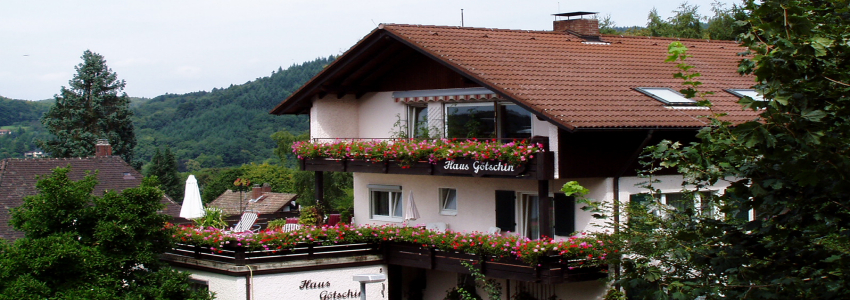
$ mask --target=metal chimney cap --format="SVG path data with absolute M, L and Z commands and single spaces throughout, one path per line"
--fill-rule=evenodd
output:
M 553 16 L 566 17 L 580 16 L 589 15 L 595 15 L 599 13 L 597 12 L 590 12 L 579 11 L 575 12 L 571 12 L 563 13 L 553 14 Z

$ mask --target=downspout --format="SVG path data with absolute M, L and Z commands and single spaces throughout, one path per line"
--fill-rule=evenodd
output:
M 251 300 L 252 298 L 252 288 L 253 273 L 251 267 L 251 266 L 246 264 L 245 266 L 249 269 L 249 273 L 245 275 L 246 279 L 246 300 Z
M 614 202 L 613 206 L 614 224 L 614 232 L 615 234 L 619 233 L 620 219 L 620 198 L 619 194 L 620 190 L 619 183 L 621 177 L 638 158 L 653 136 L 654 130 L 649 130 L 645 138 L 629 159 L 623 166 L 621 170 L 616 174 L 613 180 L 613 198 Z M 615 265 L 615 280 L 618 280 L 620 276 L 620 267 Z M 617 283 L 617 290 L 621 287 Z

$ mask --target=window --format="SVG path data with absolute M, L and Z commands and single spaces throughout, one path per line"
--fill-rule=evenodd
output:
M 430 138 L 428 123 L 428 109 L 427 105 L 418 105 L 416 106 L 409 106 L 408 113 L 408 136 L 414 138 Z
M 535 194 L 524 194 L 513 191 L 496 191 L 496 226 L 504 232 L 516 232 L 523 236 L 533 239 L 541 238 L 541 231 L 540 197 Z M 555 193 L 551 199 L 552 203 L 551 212 L 548 216 L 555 236 L 568 236 L 575 232 L 575 199 L 562 193 Z
M 765 100 L 762 95 L 753 89 L 727 89 L 726 91 L 732 94 L 741 98 L 745 97 L 749 97 L 756 101 L 765 101 Z
M 532 136 L 532 114 L 528 111 L 515 104 L 494 102 L 481 102 L 479 103 L 451 103 L 445 105 L 446 137 L 451 138 L 528 138 Z
M 370 208 L 371 218 L 375 220 L 394 221 L 401 221 L 403 217 L 402 192 L 401 186 L 373 185 L 369 185 L 370 195 Z
M 499 137 L 504 138 L 530 138 L 532 135 L 532 114 L 528 111 L 515 104 L 501 104 L 499 107 Z
M 444 188 L 440 188 L 440 214 L 445 215 L 457 215 L 457 193 L 456 189 Z
M 191 291 L 202 292 L 209 292 L 209 285 L 208 281 L 201 280 L 193 278 L 190 277 L 188 280 L 189 282 L 187 290 Z
M 693 105 L 697 104 L 695 100 L 686 98 L 680 93 L 669 88 L 647 87 L 634 88 L 636 90 L 642 93 L 666 104 L 672 106 Z
M 719 215 L 716 203 L 714 203 L 714 191 L 703 191 L 704 192 L 670 193 L 662 193 L 657 195 L 660 203 L 668 206 L 678 212 L 689 214 L 699 213 L 707 217 L 714 217 Z M 635 209 L 650 209 L 652 205 L 653 199 L 650 194 L 643 193 L 641 194 L 634 194 L 630 196 L 630 200 L 629 207 Z
M 522 227 L 522 235 L 531 239 L 540 239 L 540 224 L 539 197 L 536 195 L 523 195 L 520 208 L 521 212 L 520 216 Z

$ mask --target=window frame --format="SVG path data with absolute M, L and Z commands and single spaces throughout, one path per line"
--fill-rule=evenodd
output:
M 404 217 L 403 191 L 401 186 L 385 185 L 368 185 L 369 193 L 369 207 L 370 219 L 373 220 L 393 222 L 402 222 Z M 387 193 L 387 198 L 388 215 L 381 215 L 376 213 L 376 208 L 375 201 L 379 201 L 381 199 L 375 199 L 374 196 L 376 192 L 383 193 Z M 401 213 L 397 216 L 393 215 L 397 207 L 401 208 Z
M 740 98 L 749 97 L 754 101 L 759 102 L 763 102 L 767 101 L 764 97 L 764 95 L 760 94 L 757 90 L 753 89 L 726 89 L 725 91 L 731 94 Z M 753 95 L 749 95 L 751 92 L 756 94 L 755 97 Z
M 671 88 L 663 87 L 636 87 L 632 89 L 663 103 L 668 106 L 697 106 L 697 100 L 687 98 L 679 92 Z M 654 93 L 653 90 L 665 90 L 671 92 L 675 95 L 679 96 L 686 101 L 681 101 L 677 99 L 667 99 L 658 94 Z
M 417 103 L 413 104 L 407 104 L 407 110 L 406 133 L 408 138 L 424 138 L 424 136 L 419 136 L 420 130 L 416 113 L 418 109 L 425 109 L 425 118 L 424 123 L 422 129 L 430 135 L 434 133 L 430 133 L 430 129 L 429 125 L 430 121 L 429 116 L 430 112 L 428 112 L 429 106 L 424 103 Z
M 440 215 L 449 216 L 456 216 L 458 212 L 458 196 L 456 188 L 439 188 L 439 205 Z M 455 209 L 447 209 L 445 204 L 448 204 L 448 200 L 447 196 L 449 191 L 454 191 L 454 199 Z

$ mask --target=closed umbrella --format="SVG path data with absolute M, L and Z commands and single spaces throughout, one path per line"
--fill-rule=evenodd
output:
M 197 181 L 194 175 L 190 175 L 186 182 L 184 197 L 180 214 L 180 217 L 188 219 L 194 219 L 202 217 L 205 215 L 198 186 Z
M 415 204 L 413 194 L 412 192 L 409 192 L 408 201 L 405 211 L 404 215 L 404 219 L 405 221 L 410 220 L 415 220 L 419 218 L 420 218 L 420 216 Z

